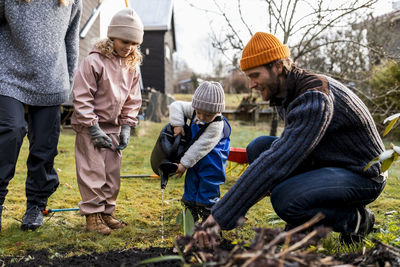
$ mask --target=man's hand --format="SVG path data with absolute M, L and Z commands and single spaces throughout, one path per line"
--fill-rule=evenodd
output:
M 182 176 L 186 170 L 186 167 L 180 163 L 175 165 L 178 165 L 178 167 L 176 172 L 177 176 L 176 174 L 177 178 L 178 178 Z
M 128 125 L 124 124 L 123 126 L 122 124 L 120 135 L 120 142 L 118 147 L 117 148 L 118 150 L 122 150 L 126 148 L 129 142 L 130 138 L 131 127 Z
M 111 148 L 112 146 L 112 139 L 103 132 L 99 126 L 99 124 L 94 124 L 96 125 L 91 126 L 88 130 L 91 136 L 91 139 L 95 147 L 100 148 Z
M 219 225 L 212 215 L 210 215 L 204 222 L 201 227 L 202 228 L 194 233 L 192 241 L 188 244 L 184 251 L 185 254 L 188 251 L 195 245 L 201 248 L 215 248 L 219 243 L 220 233 L 221 229 Z
M 183 127 L 181 126 L 177 126 L 175 127 L 174 128 L 174 137 L 175 137 L 180 134 L 182 134 L 182 136 L 185 136 L 185 132 Z

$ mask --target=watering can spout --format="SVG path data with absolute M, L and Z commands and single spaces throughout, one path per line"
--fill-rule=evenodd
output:
M 160 170 L 161 184 L 161 189 L 165 189 L 166 186 L 168 182 L 168 173 L 167 175 L 165 174 L 161 171 Z
M 168 182 L 168 178 L 170 174 L 176 173 L 176 171 L 178 167 L 177 165 L 171 162 L 166 162 L 159 165 L 159 172 L 161 179 L 161 189 L 165 189 L 166 186 Z

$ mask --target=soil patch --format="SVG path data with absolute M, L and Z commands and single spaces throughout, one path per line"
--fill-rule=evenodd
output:
M 385 266 L 396 267 L 400 266 L 400 249 L 380 242 L 374 239 L 372 240 L 375 246 L 370 250 L 363 253 L 357 253 L 334 257 L 318 253 L 318 248 L 322 246 L 320 241 L 330 232 L 329 228 L 319 226 L 309 227 L 323 218 L 323 214 L 318 214 L 308 222 L 286 232 L 281 229 L 259 228 L 255 229 L 256 234 L 251 243 L 245 243 L 234 246 L 229 240 L 222 239 L 218 233 L 214 233 L 214 239 L 221 241 L 220 245 L 213 249 L 201 250 L 194 246 L 184 256 L 185 263 L 203 264 L 208 263 L 214 266 L 225 266 L 236 267 L 243 266 L 254 267 L 269 266 L 278 267 L 285 266 L 289 267 L 314 266 L 340 266 L 344 265 L 357 266 Z M 159 256 L 178 255 L 173 248 L 163 248 L 151 247 L 144 250 L 133 249 L 117 251 L 110 251 L 103 253 L 94 253 L 65 258 L 59 257 L 66 254 L 67 249 L 63 252 L 56 253 L 45 250 L 31 251 L 22 257 L 6 257 L 0 260 L 0 266 L 94 266 L 98 267 L 125 266 L 134 266 L 144 260 L 154 258 Z M 145 266 L 182 266 L 182 260 L 170 260 L 161 262 L 148 264 Z M 194 241 L 190 236 L 177 238 L 176 243 L 182 252 L 186 244 Z M 197 226 L 199 231 L 202 226 Z
M 166 248 L 152 247 L 144 250 L 133 249 L 118 251 L 110 251 L 103 253 L 99 253 L 95 252 L 78 256 L 63 258 L 58 254 L 47 250 L 29 251 L 25 256 L 17 257 L 8 257 L 0 258 L 0 266 L 22 267 L 41 266 L 90 266 L 101 267 L 124 266 L 136 266 L 140 261 L 160 256 L 177 255 L 172 248 Z M 341 265 L 356 266 L 387 266 L 396 267 L 400 266 L 400 250 L 381 243 L 377 242 L 375 247 L 363 255 L 362 253 L 353 253 L 335 257 L 331 257 L 315 253 L 305 253 L 287 254 L 283 266 L 337 266 Z M 253 267 L 268 266 L 282 266 L 280 260 L 271 256 L 267 250 L 255 257 L 255 252 L 260 252 L 260 250 L 254 250 L 254 242 L 252 248 L 246 249 L 235 247 L 226 240 L 215 250 L 204 251 L 193 251 L 185 255 L 185 263 L 194 262 L 190 259 L 196 258 L 200 258 L 205 262 L 218 262 L 222 264 L 216 266 L 241 266 L 252 257 L 254 261 L 247 266 Z M 150 263 L 142 266 L 157 266 L 174 267 L 182 266 L 182 262 L 178 260 L 171 260 L 155 263 Z
M 0 265 L 14 267 L 51 266 L 93 266 L 100 267 L 123 266 L 133 266 L 143 260 L 164 255 L 171 255 L 175 254 L 171 248 L 164 248 L 152 247 L 144 250 L 132 249 L 120 251 L 110 251 L 103 253 L 95 253 L 82 255 L 65 258 L 61 258 L 54 254 L 50 254 L 48 250 L 32 251 L 28 252 L 24 257 L 6 257 L 0 260 Z M 145 265 L 140 266 L 163 266 L 170 267 L 181 266 L 181 262 L 176 260 L 172 261 L 168 261 Z

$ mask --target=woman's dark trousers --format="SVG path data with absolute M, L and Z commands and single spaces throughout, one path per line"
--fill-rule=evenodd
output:
M 29 155 L 27 161 L 27 175 L 25 188 L 27 200 L 27 207 L 38 206 L 41 210 L 46 207 L 48 198 L 57 188 L 59 183 L 57 174 L 54 168 L 54 159 L 57 154 L 57 148 L 60 132 L 60 106 L 31 106 L 25 105 L 17 100 L 6 96 L 0 96 L 0 205 L 3 205 L 6 196 L 8 192 L 7 187 L 10 180 L 14 177 L 17 160 L 24 137 L 28 133 L 29 147 Z M 13 194 L 18 194 L 18 192 L 13 192 Z

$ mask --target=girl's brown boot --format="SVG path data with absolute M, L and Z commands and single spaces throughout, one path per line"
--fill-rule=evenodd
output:
M 109 228 L 102 218 L 101 213 L 96 213 L 92 214 L 86 215 L 86 229 L 89 231 L 93 232 L 97 232 L 101 234 L 106 235 L 110 234 L 112 230 Z
M 116 218 L 111 214 L 109 214 L 101 213 L 102 218 L 108 227 L 112 229 L 120 229 L 125 227 L 126 225 L 127 227 L 127 223 L 126 223 L 121 220 L 119 220 Z

